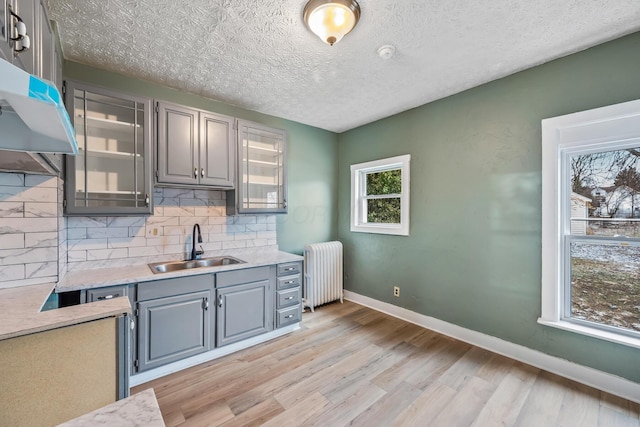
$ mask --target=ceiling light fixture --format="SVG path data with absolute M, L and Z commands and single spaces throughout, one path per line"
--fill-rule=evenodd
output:
M 358 4 L 355 0 L 311 0 L 305 5 L 303 15 L 306 26 L 323 41 L 331 46 L 339 41 L 355 27 L 360 17 L 360 8 Z

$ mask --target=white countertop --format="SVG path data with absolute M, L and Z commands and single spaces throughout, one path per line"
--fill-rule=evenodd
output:
M 171 272 L 154 274 L 147 264 L 141 264 L 129 266 L 73 271 L 68 273 L 56 286 L 56 293 L 117 285 L 137 283 L 171 278 L 214 273 L 222 271 L 234 270 L 304 260 L 302 256 L 280 251 L 270 251 L 234 252 L 228 251 L 224 255 L 236 257 L 246 262 L 245 263 L 212 267 L 205 267 Z M 158 262 L 163 261 L 159 258 Z
M 59 425 L 59 427 L 102 426 L 135 427 L 164 427 L 165 425 L 153 389 L 148 389 L 131 396 Z
M 57 309 L 41 312 L 40 309 L 54 288 L 54 283 L 43 284 L 4 289 L 0 289 L 0 340 L 7 339 L 99 319 L 131 313 L 129 298 L 119 298 Z

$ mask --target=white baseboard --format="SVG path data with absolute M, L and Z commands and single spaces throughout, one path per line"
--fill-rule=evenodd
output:
M 247 348 L 270 340 L 300 329 L 300 322 L 292 325 L 280 328 L 271 332 L 228 345 L 182 360 L 172 363 L 138 374 L 131 376 L 129 380 L 129 386 L 133 387 L 196 365 L 210 361 Z
M 640 403 L 640 384 L 626 379 L 547 354 L 485 334 L 458 326 L 432 317 L 427 316 L 384 302 L 345 290 L 344 295 L 345 299 L 442 334 L 490 351 L 519 361 L 578 382 L 635 402 Z

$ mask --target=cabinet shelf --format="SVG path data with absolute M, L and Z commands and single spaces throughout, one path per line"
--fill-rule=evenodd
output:
M 138 128 L 143 127 L 139 124 L 121 121 L 110 119 L 106 119 L 88 116 L 86 116 L 87 121 L 94 122 L 93 126 L 100 127 L 106 129 L 114 129 L 131 128 L 133 127 Z M 79 119 L 83 119 L 86 117 L 79 113 L 76 117 Z
M 243 162 L 247 162 L 253 164 L 268 166 L 272 166 L 277 167 L 279 166 L 279 164 L 275 162 L 264 161 L 260 160 L 256 160 L 243 158 Z
M 79 150 L 79 155 L 94 155 L 98 157 L 107 158 L 118 159 L 135 157 L 141 159 L 143 157 L 139 154 L 124 152 L 113 151 L 103 150 L 85 150 L 81 148 Z
M 263 147 L 249 144 L 248 146 L 246 147 L 252 150 L 258 150 L 267 152 L 275 154 L 279 154 L 281 152 L 280 151 L 276 149 Z

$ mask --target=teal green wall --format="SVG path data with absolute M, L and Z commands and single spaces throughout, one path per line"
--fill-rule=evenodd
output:
M 338 237 L 345 245 L 345 287 L 351 291 L 588 366 L 640 382 L 640 350 L 536 324 L 541 303 L 541 119 L 640 98 L 640 32 L 376 122 L 338 135 L 339 193 Z M 350 164 L 403 154 L 411 154 L 411 225 L 409 238 L 349 232 L 350 190 Z M 392 297 L 393 285 L 401 286 L 401 298 Z
M 121 91 L 185 105 L 256 122 L 286 130 L 288 134 L 287 148 L 288 184 L 288 215 L 277 215 L 277 239 L 281 250 L 297 253 L 301 253 L 305 244 L 326 241 L 335 239 L 337 234 L 337 166 L 335 160 L 337 156 L 337 137 L 335 133 L 279 118 L 236 107 L 210 99 L 183 92 L 150 82 L 128 77 L 112 72 L 87 66 L 76 62 L 66 61 L 64 65 L 65 78 L 80 81 Z

